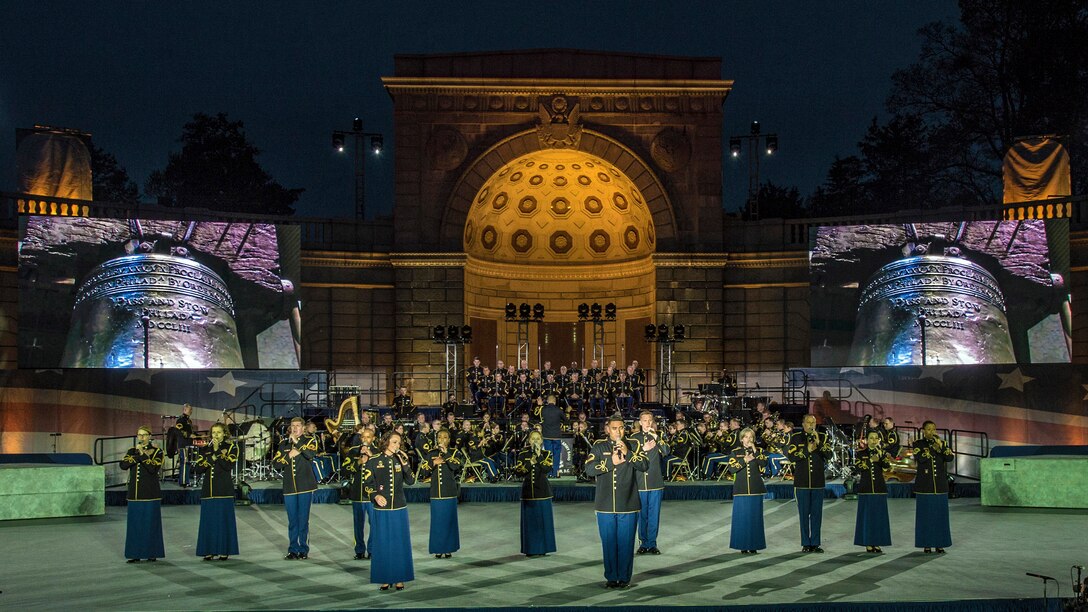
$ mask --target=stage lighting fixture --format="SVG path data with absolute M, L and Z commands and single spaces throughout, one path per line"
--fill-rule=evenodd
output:
M 733 157 L 739 157 L 741 150 L 741 139 L 738 137 L 731 137 L 729 140 L 729 146 L 730 152 Z
M 673 334 L 674 340 L 681 342 L 685 340 L 686 331 L 685 326 L 681 324 L 674 325 Z
M 663 341 L 669 339 L 669 329 L 668 325 L 664 324 L 660 324 L 657 329 L 659 341 Z
M 345 144 L 344 135 L 341 133 L 334 133 L 332 137 L 332 142 L 334 150 L 338 152 L 343 152 L 345 149 Z
M 533 307 L 533 319 L 539 321 L 544 319 L 545 309 L 543 305 L 539 303 L 535 303 Z
M 434 327 L 432 335 L 432 339 L 438 342 L 443 342 L 445 338 L 445 326 L 439 325 Z
M 517 315 L 517 306 L 513 303 L 508 303 L 505 307 L 505 318 L 508 320 L 512 320 L 516 319 Z
M 617 306 L 613 303 L 607 303 L 604 310 L 606 320 L 615 320 L 617 316 Z
M 446 335 L 448 340 L 454 342 L 458 341 L 460 335 L 460 331 L 459 326 L 455 325 L 451 325 L 447 327 Z
M 384 141 L 382 135 L 375 135 L 371 137 L 370 146 L 372 151 L 376 156 L 382 154 Z
M 645 340 L 651 342 L 655 339 L 656 335 L 657 327 L 653 324 L 649 324 L 645 326 Z
M 593 303 L 591 307 L 591 315 L 594 320 L 600 320 L 602 313 L 602 306 L 598 303 Z
M 361 132 L 363 130 L 363 126 L 362 121 L 360 117 L 356 117 L 353 121 L 353 131 L 357 132 Z
M 760 123 L 757 121 L 752 121 L 750 127 L 750 133 L 753 135 L 760 135 Z
M 526 320 L 530 319 L 531 311 L 531 307 L 526 303 L 522 303 L 519 307 L 519 315 L 521 319 Z
M 776 152 L 778 148 L 778 140 L 776 135 L 767 135 L 766 138 L 766 151 L 768 155 L 770 155 Z
M 586 303 L 580 303 L 577 309 L 579 319 L 585 321 L 589 316 L 589 305 Z
M 472 327 L 468 325 L 461 326 L 461 338 L 463 342 L 467 343 L 471 343 L 472 337 Z

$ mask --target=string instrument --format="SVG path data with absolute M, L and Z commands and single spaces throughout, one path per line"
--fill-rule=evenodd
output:
M 338 439 L 341 433 L 345 431 L 351 431 L 360 420 L 357 395 L 352 395 L 342 401 L 339 407 L 337 415 L 335 419 L 325 419 L 324 423 L 328 432 Z

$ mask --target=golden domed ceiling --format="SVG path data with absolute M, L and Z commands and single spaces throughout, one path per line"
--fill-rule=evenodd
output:
M 524 155 L 500 168 L 479 190 L 468 213 L 463 238 L 464 250 L 470 256 L 484 260 L 511 263 L 599 263 L 624 261 L 647 257 L 654 252 L 656 238 L 651 214 L 639 189 L 615 166 L 591 155 L 574 150 L 548 149 Z

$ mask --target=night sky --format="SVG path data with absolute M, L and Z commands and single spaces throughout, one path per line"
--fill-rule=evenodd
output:
M 249 139 L 263 151 L 259 161 L 283 186 L 306 188 L 296 208 L 300 216 L 336 217 L 353 215 L 352 157 L 331 151 L 331 130 L 350 130 L 353 117 L 362 116 L 366 130 L 384 132 L 387 153 L 367 164 L 367 214 L 388 214 L 392 208 L 392 104 L 379 79 L 393 73 L 393 54 L 441 53 L 539 48 L 570 48 L 637 53 L 722 57 L 724 78 L 736 81 L 725 103 L 725 136 L 747 132 L 751 119 L 780 136 L 779 154 L 762 166 L 762 177 L 784 185 L 796 185 L 804 196 L 820 183 L 835 155 L 851 155 L 873 116 L 882 116 L 892 72 L 915 61 L 920 43 L 915 31 L 930 20 L 955 21 L 959 11 L 952 1 L 850 2 L 836 0 L 785 2 L 433 2 L 96 3 L 80 2 L 0 2 L 0 190 L 14 190 L 14 130 L 38 123 L 92 131 L 96 145 L 114 154 L 142 189 L 149 173 L 164 166 L 184 123 L 196 112 L 223 113 L 244 121 Z M 743 204 L 747 183 L 747 168 L 726 156 L 724 207 L 733 211 Z

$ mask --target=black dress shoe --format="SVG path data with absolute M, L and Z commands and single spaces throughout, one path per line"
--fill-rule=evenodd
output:
M 661 551 L 656 547 L 650 547 L 647 552 L 650 554 L 655 555 L 660 555 Z
M 398 584 L 394 586 L 397 591 L 403 590 L 405 587 L 405 585 L 404 584 Z
M 637 556 L 638 555 L 642 555 L 647 553 L 648 549 L 645 547 L 639 547 L 636 551 Z
M 136 563 L 140 562 L 140 559 L 136 558 L 137 559 L 127 559 L 126 563 Z
M 229 556 L 227 555 L 220 555 L 218 558 L 219 561 L 224 561 L 229 559 Z
M 811 547 L 810 548 L 810 552 L 817 553 L 824 553 L 824 549 L 821 548 L 823 547 L 817 546 L 813 546 Z
M 803 546 L 801 552 L 806 553 L 811 552 L 811 547 L 807 546 Z
M 388 591 L 390 587 L 390 585 L 388 584 L 384 584 L 380 586 L 380 591 Z
M 203 561 L 212 561 L 214 557 L 214 555 L 207 555 L 203 556 Z
M 289 552 L 288 554 L 284 556 L 285 561 L 286 560 L 295 560 L 299 559 L 299 555 L 298 554 L 293 552 Z
M 924 554 L 929 554 L 932 552 L 931 549 L 932 548 L 926 547 L 923 551 Z
M 147 561 L 152 562 L 156 562 L 159 560 L 156 558 L 148 558 Z
M 447 553 L 443 555 L 444 557 L 444 558 L 448 559 L 452 557 L 452 553 Z
M 308 559 L 308 553 L 299 553 L 296 557 L 300 560 L 304 560 Z
M 353 558 L 355 560 L 360 560 L 364 559 L 364 555 L 361 553 L 356 553 Z
M 947 552 L 942 548 L 939 547 L 935 549 L 935 552 L 938 554 L 944 554 Z
M 609 588 L 609 589 L 617 587 L 619 583 L 616 581 L 608 581 L 605 586 L 605 588 Z
M 443 555 L 441 554 L 436 554 L 433 556 L 437 559 L 442 559 L 443 557 Z
M 619 581 L 618 583 L 617 581 L 615 588 L 621 589 L 625 589 L 629 587 L 630 583 L 627 581 Z
M 366 560 L 370 560 L 372 556 L 371 553 L 368 552 L 363 555 L 363 559 Z

